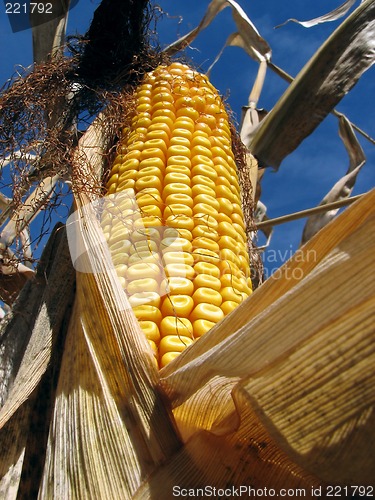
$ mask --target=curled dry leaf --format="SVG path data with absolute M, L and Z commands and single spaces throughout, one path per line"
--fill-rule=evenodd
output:
M 271 56 L 271 50 L 268 44 L 260 35 L 257 29 L 237 2 L 233 0 L 212 0 L 207 9 L 206 13 L 198 26 L 187 34 L 168 46 L 164 50 L 168 55 L 172 55 L 185 48 L 196 38 L 196 36 L 212 22 L 218 13 L 228 6 L 232 7 L 232 14 L 238 30 L 238 36 L 235 34 L 229 38 L 235 44 L 243 44 L 246 51 L 254 58 L 258 61 L 269 60 Z
M 251 141 L 250 147 L 251 151 L 261 163 L 278 168 L 283 159 L 295 149 L 319 124 L 334 108 L 337 104 L 350 90 L 365 71 L 371 67 L 375 60 L 375 49 L 374 45 L 375 31 L 375 3 L 371 0 L 366 0 L 350 15 L 328 39 L 305 66 L 274 107 L 257 129 Z
M 365 163 L 365 155 L 349 121 L 345 116 L 341 115 L 339 119 L 339 132 L 349 156 L 350 162 L 347 172 L 333 187 L 322 200 L 319 206 L 321 206 L 349 198 L 353 190 L 356 180 L 358 174 Z M 339 208 L 335 208 L 324 212 L 310 216 L 305 225 L 302 237 L 302 245 L 331 220 L 333 219 L 339 210 Z
M 296 19 L 292 18 L 275 27 L 278 28 L 283 26 L 289 22 L 294 22 L 299 24 L 304 27 L 308 28 L 314 26 L 318 24 L 337 20 L 343 17 L 355 3 L 357 0 L 346 0 L 344 3 L 328 13 L 313 19 L 305 21 L 300 21 Z

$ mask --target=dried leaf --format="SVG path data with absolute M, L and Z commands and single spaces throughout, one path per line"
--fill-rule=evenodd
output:
M 234 396 L 235 409 L 237 390 L 246 397 L 249 410 L 257 415 L 258 423 L 268 436 L 265 441 L 267 445 L 274 440 L 282 451 L 297 464 L 330 484 L 372 484 L 374 463 L 374 440 L 373 429 L 375 400 L 375 374 L 372 367 L 375 361 L 375 341 L 373 324 L 375 313 L 375 283 L 373 279 L 375 242 L 373 227 L 375 212 L 375 190 L 350 207 L 339 217 L 320 232 L 273 276 L 231 314 L 161 371 L 161 383 L 174 404 L 177 424 L 189 436 L 199 435 L 196 425 L 219 436 L 232 430 L 232 440 L 236 440 L 239 418 L 235 411 L 230 415 L 228 398 L 219 393 L 214 396 L 216 420 L 210 418 L 207 401 L 217 382 L 220 391 L 226 385 Z M 251 418 L 242 439 L 255 436 Z M 253 472 L 262 464 L 261 452 L 258 464 L 252 467 Z M 194 420 L 193 415 L 199 415 L 200 421 Z
M 339 119 L 339 132 L 346 148 L 350 159 L 350 163 L 346 175 L 340 179 L 323 199 L 319 205 L 322 206 L 337 201 L 349 198 L 352 192 L 359 172 L 365 163 L 365 156 L 356 136 L 349 121 L 345 116 L 341 115 Z M 306 242 L 316 233 L 329 222 L 333 219 L 339 210 L 339 208 L 335 208 L 315 215 L 310 216 L 305 225 L 302 237 L 302 244 Z
M 246 50 L 250 55 L 258 61 L 269 60 L 271 56 L 271 50 L 266 41 L 262 38 L 254 25 L 238 3 L 233 0 L 212 0 L 202 20 L 196 28 L 167 47 L 163 50 L 169 55 L 172 55 L 188 46 L 196 37 L 196 36 L 212 22 L 218 13 L 228 6 L 232 6 L 232 14 L 238 30 L 241 41 L 238 38 L 238 43 L 243 43 Z M 235 41 L 235 34 L 231 41 Z
M 329 38 L 302 70 L 278 102 L 274 108 L 261 123 L 251 141 L 250 148 L 261 164 L 269 165 L 277 168 L 285 157 L 293 151 L 318 125 L 355 84 L 363 73 L 375 62 L 375 49 L 373 41 L 375 37 L 375 3 L 371 0 L 366 0 L 355 10 Z
M 357 0 L 346 0 L 344 3 L 328 13 L 313 19 L 306 21 L 300 21 L 296 19 L 292 18 L 275 27 L 278 28 L 283 26 L 289 22 L 294 22 L 299 24 L 307 28 L 314 26 L 318 24 L 337 20 L 344 16 L 348 11 L 354 4 Z
M 33 56 L 34 62 L 39 63 L 46 61 L 49 55 L 54 56 L 61 48 L 64 42 L 67 21 L 69 8 L 70 0 L 51 0 L 52 9 L 53 14 L 45 12 L 41 13 L 36 8 L 30 15 L 30 22 L 32 27 L 33 47 Z
M 11 218 L 4 228 L 1 233 L 0 241 L 4 248 L 9 247 L 17 236 L 24 230 L 37 215 L 46 204 L 53 193 L 55 186 L 59 179 L 59 175 L 55 175 L 54 177 L 48 177 L 42 180 L 33 192 L 29 196 L 26 201 L 19 206 L 18 209 L 13 212 Z

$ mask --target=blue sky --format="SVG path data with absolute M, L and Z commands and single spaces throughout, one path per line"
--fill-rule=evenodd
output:
M 316 205 L 339 178 L 345 174 L 348 164 L 348 157 L 338 134 L 338 124 L 336 119 L 330 115 L 318 128 L 297 150 L 283 161 L 278 172 L 267 170 L 262 183 L 262 201 L 267 205 L 269 217 L 276 217 Z M 309 19 L 320 15 L 338 6 L 341 0 L 291 0 L 284 2 L 277 0 L 238 0 L 263 37 L 267 40 L 273 51 L 272 61 L 294 77 L 316 50 L 341 22 L 333 22 L 307 29 L 292 23 L 278 29 L 273 28 L 289 18 Z M 229 103 L 239 120 L 242 105 L 245 105 L 257 71 L 257 64 L 238 48 L 232 47 L 226 49 L 222 58 L 213 70 L 211 77 L 213 83 L 222 94 L 229 95 Z M 160 0 L 159 5 L 169 14 L 160 18 L 157 28 L 161 47 L 165 46 L 197 25 L 208 5 L 209 0 Z M 18 65 L 27 66 L 32 62 L 30 29 L 13 33 L 1 2 L 0 23 L 0 86 L 12 75 Z M 371 135 L 375 136 L 375 121 L 374 104 L 375 86 L 374 71 L 370 69 L 336 108 Z M 186 55 L 205 71 L 222 47 L 228 35 L 236 30 L 229 7 L 219 14 L 212 24 L 196 40 Z M 305 219 L 275 227 L 268 255 L 268 274 L 298 247 Z M 84 33 L 100 0 L 79 0 L 78 4 L 69 12 L 68 34 Z M 374 186 L 375 147 L 359 138 L 367 157 L 367 163 L 359 175 L 353 194 L 364 192 Z M 269 70 L 258 106 L 270 110 L 286 88 L 286 84 Z M 273 262 L 276 254 L 278 262 Z

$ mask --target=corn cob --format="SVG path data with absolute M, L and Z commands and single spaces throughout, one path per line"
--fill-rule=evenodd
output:
M 231 146 L 231 134 L 224 106 L 215 89 L 204 76 L 179 63 L 172 63 L 169 67 L 161 66 L 147 75 L 135 94 L 135 111 L 130 126 L 124 128 L 107 186 L 108 195 L 125 192 L 135 193 L 132 201 L 129 197 L 104 215 L 102 224 L 117 273 L 140 325 L 147 337 L 160 367 L 164 366 L 229 313 L 251 293 L 250 269 L 237 173 Z M 124 222 L 127 215 L 131 215 L 129 223 Z

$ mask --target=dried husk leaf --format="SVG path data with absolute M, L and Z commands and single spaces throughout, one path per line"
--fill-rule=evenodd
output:
M 320 206 L 349 198 L 353 190 L 358 174 L 365 163 L 366 157 L 349 121 L 343 114 L 339 119 L 339 134 L 343 141 L 350 160 L 348 169 L 345 175 L 340 179 L 335 184 L 323 199 L 319 205 Z M 305 225 L 302 237 L 302 244 L 306 242 L 310 238 L 330 221 L 334 218 L 340 208 L 336 208 L 317 214 L 310 216 Z
M 98 118 L 81 139 L 77 154 L 77 168 L 74 173 L 76 190 L 75 197 L 77 209 L 81 215 L 78 219 L 78 230 L 87 251 L 80 257 L 86 260 L 85 269 L 96 269 L 95 273 L 77 273 L 77 287 L 73 318 L 68 331 L 47 450 L 47 456 L 40 497 L 45 498 L 68 496 L 77 497 L 91 495 L 101 498 L 130 498 L 143 479 L 180 447 L 169 406 L 157 387 L 158 374 L 151 350 L 140 328 L 117 278 L 109 267 L 108 257 L 97 243 L 101 238 L 101 230 L 95 217 L 83 217 L 83 206 L 97 197 L 94 190 L 90 190 L 90 185 L 98 185 L 98 173 L 106 147 L 107 138 L 102 125 L 103 116 Z
M 37 215 L 42 208 L 47 204 L 48 200 L 51 196 L 59 179 L 59 175 L 43 179 L 29 196 L 26 201 L 13 212 L 11 218 L 2 231 L 0 241 L 4 248 L 10 246 L 14 240 Z
M 373 451 L 372 416 L 375 402 L 374 345 L 375 286 L 373 281 L 375 236 L 374 231 L 375 191 L 371 191 L 320 232 L 271 278 L 230 315 L 161 371 L 161 384 L 174 405 L 177 424 L 184 436 L 195 436 L 198 431 L 193 415 L 199 415 L 201 428 L 219 434 L 228 432 L 228 422 L 235 426 L 240 415 L 219 419 L 228 412 L 228 404 L 236 403 L 237 390 L 247 397 L 252 412 L 271 442 L 296 464 L 330 484 L 371 484 L 374 465 Z M 233 403 L 219 393 L 214 397 L 216 380 L 220 389 L 226 385 L 233 390 Z M 210 400 L 215 407 L 216 422 L 210 416 Z M 349 440 L 361 445 L 353 450 Z
M 33 474 L 27 484 L 37 490 L 38 482 L 35 473 L 37 469 L 37 462 L 44 460 L 43 443 L 40 439 L 33 450 L 34 456 L 30 459 L 28 442 L 34 438 L 38 440 L 40 428 L 36 420 L 45 418 L 44 425 L 49 426 L 48 415 L 43 414 L 40 407 L 36 408 L 35 404 L 48 406 L 54 391 L 50 373 L 45 384 L 40 384 L 50 365 L 52 370 L 51 356 L 54 359 L 53 369 L 59 370 L 57 360 L 64 337 L 63 320 L 69 317 L 69 305 L 73 299 L 75 278 L 71 263 L 65 231 L 60 227 L 50 238 L 44 251 L 34 279 L 29 281 L 25 286 L 3 325 L 0 342 L 1 375 L 0 394 L 0 447 L 1 451 L 0 472 L 0 497 L 10 499 L 17 498 L 23 468 L 34 467 Z M 28 463 L 24 464 L 25 448 Z
M 318 24 L 337 20 L 344 16 L 354 4 L 355 4 L 356 0 L 347 0 L 335 9 L 323 15 L 310 20 L 304 21 L 300 21 L 296 19 L 292 18 L 277 26 L 278 27 L 283 26 L 289 22 L 294 22 L 302 26 L 307 28 L 315 26 Z
M 36 7 L 30 15 L 30 22 L 32 27 L 33 47 L 33 56 L 34 62 L 39 63 L 46 61 L 50 54 L 56 55 L 57 52 L 60 51 L 64 43 L 70 0 L 51 0 L 53 16 L 47 12 L 40 13 Z
M 375 3 L 371 0 L 366 0 L 341 24 L 305 66 L 265 119 L 260 124 L 251 141 L 250 150 L 258 159 L 263 164 L 278 168 L 283 159 L 295 149 L 319 124 L 355 84 L 363 73 L 374 63 L 375 55 Z
M 238 3 L 233 0 L 212 0 L 208 7 L 206 12 L 203 18 L 197 27 L 164 49 L 165 54 L 172 55 L 188 46 L 202 30 L 209 26 L 219 12 L 229 6 L 232 8 L 232 14 L 238 30 L 241 39 L 238 43 L 244 44 L 249 55 L 259 62 L 269 60 L 271 56 L 271 50 L 267 42 L 260 36 L 259 32 Z

